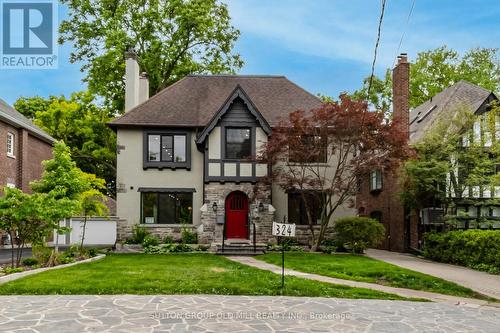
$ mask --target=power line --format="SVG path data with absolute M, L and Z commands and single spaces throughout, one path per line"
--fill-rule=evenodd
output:
M 383 20 L 385 8 L 386 0 L 382 0 L 381 12 L 378 25 L 378 29 L 376 42 L 374 52 L 374 56 L 371 69 L 371 73 L 368 87 L 367 92 L 367 100 L 368 100 L 371 88 L 374 75 L 375 65 L 377 56 L 377 52 L 380 40 L 381 32 L 381 28 Z
M 410 8 L 402 35 L 400 39 L 396 53 L 394 57 L 394 62 L 393 66 L 395 65 L 397 56 L 399 55 L 400 49 L 408 28 L 410 19 L 416 2 L 416 0 L 413 0 Z

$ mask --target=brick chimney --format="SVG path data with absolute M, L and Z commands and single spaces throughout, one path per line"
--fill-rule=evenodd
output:
M 398 57 L 398 62 L 393 71 L 393 121 L 401 125 L 401 130 L 406 133 L 407 138 L 409 138 L 409 82 L 410 74 L 409 67 L 410 65 L 407 59 L 407 53 L 402 53 Z

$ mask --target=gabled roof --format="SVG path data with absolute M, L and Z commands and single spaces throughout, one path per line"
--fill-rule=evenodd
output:
M 197 143 L 202 143 L 217 124 L 227 112 L 230 108 L 231 104 L 239 97 L 245 104 L 250 112 L 256 119 L 266 134 L 270 135 L 271 128 L 267 121 L 263 118 L 262 114 L 258 111 L 239 84 L 238 84 L 235 89 L 227 99 L 218 112 L 214 115 L 210 121 L 200 134 L 198 140 L 197 138 Z
M 234 91 L 239 86 L 251 102 L 253 107 L 260 113 L 270 126 L 278 125 L 280 119 L 287 118 L 289 113 L 298 110 L 307 110 L 320 107 L 322 103 L 320 99 L 296 85 L 283 76 L 216 75 L 190 75 L 161 91 L 157 94 L 110 123 L 113 127 L 126 126 L 158 126 L 181 127 L 206 127 Z
M 445 112 L 454 112 L 457 107 L 461 106 L 465 106 L 475 113 L 491 98 L 498 99 L 496 94 L 474 84 L 461 80 L 437 94 L 429 100 L 418 106 L 410 112 L 410 143 L 414 143 L 422 138 L 434 123 L 441 117 L 445 116 Z
M 34 136 L 48 143 L 52 144 L 56 140 L 53 138 L 33 123 L 27 118 L 4 101 L 0 98 L 0 120 L 5 122 L 16 128 L 23 128 L 30 132 Z

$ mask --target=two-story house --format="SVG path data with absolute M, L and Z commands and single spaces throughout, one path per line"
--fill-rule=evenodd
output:
M 380 248 L 400 252 L 421 248 L 424 233 L 431 230 L 443 230 L 442 210 L 438 207 L 430 207 L 414 212 L 410 211 L 403 206 L 399 194 L 402 190 L 397 169 L 384 172 L 374 170 L 371 174 L 360 182 L 360 189 L 356 202 L 359 214 L 372 217 L 384 224 L 386 231 L 386 236 Z M 408 135 L 409 146 L 421 140 L 443 117 L 453 117 L 455 113 L 464 108 L 471 112 L 477 117 L 472 130 L 473 137 L 482 137 L 483 116 L 490 110 L 491 104 L 494 100 L 498 100 L 498 94 L 462 80 L 445 89 L 425 102 L 410 111 L 408 102 L 409 92 L 409 65 L 406 56 L 402 56 L 393 71 L 393 119 L 398 119 Z M 473 219 L 481 216 L 493 220 L 500 220 L 500 207 L 493 205 L 490 199 L 500 197 L 500 186 L 496 189 L 482 189 L 478 186 L 465 187 L 459 197 L 448 185 L 450 198 L 454 201 L 456 208 L 454 215 L 467 214 Z M 500 226 L 497 222 L 496 228 Z
M 117 214 L 120 219 L 118 227 L 118 239 L 123 240 L 129 236 L 134 225 L 142 225 L 161 237 L 168 234 L 178 238 L 182 228 L 188 227 L 197 232 L 200 242 L 210 244 L 221 243 L 225 231 L 225 239 L 243 241 L 253 239 L 255 230 L 256 242 L 263 243 L 274 241 L 271 230 L 273 220 L 282 220 L 284 216 L 298 216 L 296 224 L 305 223 L 296 212 L 304 208 L 293 194 L 285 193 L 277 186 L 259 184 L 259 180 L 270 174 L 269 166 L 255 158 L 280 119 L 287 119 L 290 112 L 298 110 L 307 110 L 321 106 L 321 100 L 282 76 L 224 75 L 189 75 L 149 98 L 147 77 L 141 74 L 134 53 L 126 53 L 126 113 L 109 124 L 117 133 Z M 355 213 L 353 209 L 344 206 L 333 219 Z M 298 234 L 306 238 L 308 225 L 298 226 Z
M 52 158 L 52 146 L 54 139 L 38 127 L 16 110 L 0 99 L 0 192 L 5 186 L 18 188 L 26 192 L 30 192 L 29 183 L 33 180 L 38 179 L 41 175 L 43 170 L 42 161 Z

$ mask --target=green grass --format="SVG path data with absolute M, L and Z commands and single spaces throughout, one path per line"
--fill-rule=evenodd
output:
M 101 260 L 61 269 L 48 271 L 16 280 L 0 286 L 0 294 L 6 295 L 23 294 L 45 295 L 50 294 L 210 294 L 233 295 L 281 295 L 281 276 L 234 262 L 222 257 L 209 254 L 179 254 L 157 255 L 135 254 L 112 254 Z M 406 299 L 399 296 L 366 289 L 349 287 L 318 282 L 295 277 L 286 277 L 283 295 L 378 299 Z
M 492 300 L 478 294 L 470 289 L 442 279 L 403 268 L 364 256 L 358 255 L 340 254 L 298 253 L 290 252 L 285 254 L 285 267 L 299 271 L 327 276 L 335 278 L 374 283 L 396 287 L 427 291 L 450 295 L 485 299 Z M 281 253 L 267 253 L 256 258 L 269 263 L 281 266 Z

